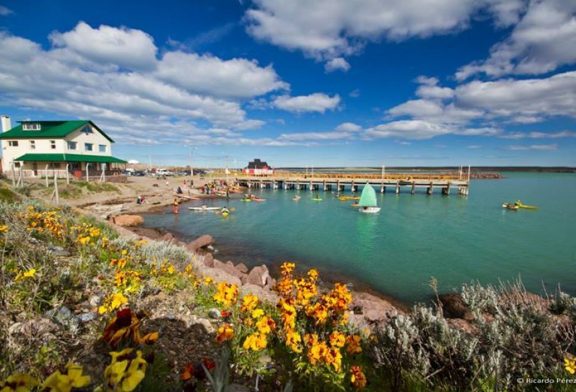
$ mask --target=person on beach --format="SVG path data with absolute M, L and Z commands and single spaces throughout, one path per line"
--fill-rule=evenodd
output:
M 174 214 L 178 214 L 179 212 L 179 202 L 178 198 L 174 198 L 173 206 L 172 211 Z

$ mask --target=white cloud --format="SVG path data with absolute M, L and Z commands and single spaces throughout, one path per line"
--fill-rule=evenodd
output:
M 349 70 L 350 69 L 350 65 L 345 59 L 341 57 L 337 57 L 330 60 L 326 62 L 325 67 L 326 72 L 333 72 L 339 70 L 345 72 Z
M 130 29 L 123 27 L 119 28 L 102 25 L 96 29 L 81 21 L 73 30 L 65 33 L 55 32 L 50 35 L 50 39 L 54 46 L 63 47 L 85 58 L 98 63 L 110 63 L 122 67 L 134 69 L 149 69 L 155 66 L 157 49 L 151 36 L 140 30 Z
M 454 130 L 448 126 L 441 124 L 420 120 L 402 120 L 398 121 L 394 121 L 371 128 L 367 129 L 364 135 L 368 138 L 386 138 L 395 137 L 407 139 L 429 139 L 438 136 L 453 133 Z
M 438 78 L 431 78 L 423 76 L 419 76 L 416 81 L 421 84 L 416 91 L 416 95 L 422 98 L 431 99 L 448 99 L 453 97 L 454 93 L 453 89 L 446 87 L 442 87 L 438 86 Z
M 509 150 L 518 151 L 532 150 L 535 151 L 553 151 L 558 149 L 558 145 L 556 144 L 537 144 L 535 145 L 513 145 L 508 147 Z
M 93 28 L 81 22 L 72 31 L 51 34 L 52 47 L 44 50 L 37 42 L 0 32 L 0 53 L 11 53 L 0 60 L 0 104 L 39 110 L 74 118 L 90 118 L 113 132 L 114 139 L 148 143 L 182 138 L 196 133 L 201 138 L 218 135 L 207 133 L 196 122 L 202 123 L 204 128 L 229 129 L 235 132 L 262 127 L 264 121 L 248 118 L 242 107 L 242 98 L 252 98 L 277 89 L 288 88 L 287 84 L 281 81 L 271 66 L 261 68 L 256 62 L 245 59 L 222 60 L 216 57 L 167 51 L 162 58 L 156 58 L 156 48 L 150 36 L 139 30 L 106 26 Z
M 283 134 L 278 137 L 279 140 L 284 140 L 296 142 L 311 141 L 322 141 L 345 140 L 356 138 L 362 129 L 362 127 L 354 123 L 346 122 L 337 126 L 333 131 L 323 132 L 300 132 L 287 134 Z
M 292 97 L 288 96 L 281 96 L 274 99 L 273 104 L 274 107 L 287 111 L 299 113 L 304 112 L 316 112 L 323 113 L 327 110 L 333 110 L 339 105 L 340 101 L 339 95 L 330 96 L 323 93 L 314 93 L 309 95 Z
M 567 131 L 547 132 L 534 131 L 530 132 L 512 132 L 501 135 L 500 137 L 504 139 L 527 139 L 525 138 L 534 139 L 550 139 L 567 138 L 576 137 L 576 131 Z
M 345 132 L 357 132 L 361 130 L 363 128 L 359 125 L 351 122 L 346 122 L 338 125 L 335 129 L 335 130 Z
M 0 5 L 0 16 L 7 16 L 13 13 L 14 12 L 10 9 L 4 6 Z
M 331 59 L 355 53 L 368 41 L 383 39 L 398 41 L 414 37 L 423 38 L 438 34 L 445 34 L 466 28 L 472 15 L 481 10 L 485 10 L 494 17 L 498 25 L 505 26 L 515 22 L 523 7 L 524 0 L 408 0 L 402 1 L 386 0 L 254 0 L 254 6 L 246 12 L 247 31 L 256 38 L 292 50 L 301 50 L 306 54 L 318 59 Z
M 214 56 L 180 52 L 167 52 L 158 66 L 157 77 L 163 80 L 177 85 L 193 93 L 211 94 L 222 97 L 245 98 L 255 97 L 279 89 L 285 89 L 289 86 L 281 80 L 271 66 L 262 68 L 254 61 L 239 59 L 223 60 Z
M 525 74 L 532 75 L 550 72 L 563 65 L 572 64 L 576 62 L 576 2 L 569 0 L 542 0 L 530 2 L 530 6 L 520 22 L 516 26 L 508 38 L 492 47 L 490 56 L 487 60 L 473 63 L 460 68 L 456 74 L 457 79 L 463 80 L 477 73 L 484 73 L 492 77 L 496 77 L 508 74 Z
M 576 118 L 576 71 L 557 74 L 547 78 L 518 80 L 506 79 L 490 82 L 475 81 L 459 86 L 455 89 L 456 101 L 460 107 L 486 111 L 495 117 L 508 117 L 512 119 L 516 116 L 526 116 L 540 118 L 547 118 L 553 116 L 568 116 Z

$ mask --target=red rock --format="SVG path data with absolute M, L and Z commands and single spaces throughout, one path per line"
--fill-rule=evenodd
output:
M 241 280 L 245 279 L 245 274 L 243 274 L 235 268 L 235 267 L 231 262 L 225 263 L 215 259 L 213 262 L 213 267 L 217 269 L 219 269 Z
M 235 268 L 242 273 L 247 274 L 249 270 L 247 266 L 245 264 L 241 263 L 240 263 L 236 265 Z
M 208 235 L 203 235 L 192 241 L 185 246 L 191 251 L 195 252 L 199 249 L 205 247 L 214 243 L 214 240 L 212 236 Z
M 117 215 L 119 216 L 112 217 L 111 220 L 114 224 L 121 226 L 127 227 L 138 226 L 144 223 L 144 218 L 139 215 Z
M 249 273 L 246 279 L 245 283 L 257 285 L 261 287 L 265 287 L 267 280 L 270 276 L 268 269 L 265 265 L 261 265 L 253 268 Z

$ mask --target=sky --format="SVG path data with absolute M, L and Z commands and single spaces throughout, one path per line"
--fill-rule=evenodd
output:
M 274 167 L 379 166 L 509 165 L 576 166 L 576 0 L 264 0 L 128 1 L 0 0 L 0 113 L 11 116 L 13 124 L 22 120 L 90 119 L 114 139 L 113 154 L 120 158 L 163 165 L 191 165 L 195 167 L 242 167 L 252 158 L 261 158 Z

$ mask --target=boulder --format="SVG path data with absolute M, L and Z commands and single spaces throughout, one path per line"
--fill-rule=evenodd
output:
M 214 266 L 214 259 L 212 254 L 210 253 L 208 253 L 203 256 L 203 263 L 205 266 L 213 268 Z
M 247 274 L 249 270 L 247 266 L 245 264 L 241 263 L 240 263 L 236 265 L 235 268 L 242 273 Z
M 138 215 L 130 215 L 127 214 L 123 215 L 118 215 L 111 218 L 112 223 L 116 224 L 117 225 L 125 227 L 129 227 L 138 226 L 144 223 L 144 220 L 142 216 Z
M 167 233 L 162 236 L 161 240 L 168 242 L 171 242 L 175 240 L 175 238 L 171 233 Z
M 370 322 L 384 322 L 401 312 L 398 309 L 388 301 L 382 298 L 363 292 L 354 292 L 351 307 L 354 311 L 353 313 L 357 315 L 362 315 L 364 319 Z
M 262 265 L 255 267 L 251 270 L 246 278 L 245 283 L 257 285 L 263 287 L 266 285 L 267 281 L 270 276 L 268 269 L 266 265 Z
M 199 249 L 206 247 L 212 244 L 214 241 L 213 237 L 209 235 L 203 235 L 192 241 L 186 245 L 187 249 L 193 252 L 195 252 Z
M 439 296 L 439 300 L 442 307 L 443 313 L 446 318 L 458 318 L 466 320 L 472 320 L 473 318 L 472 314 L 469 308 L 464 301 L 459 293 L 449 293 L 447 294 L 443 294 Z
M 225 282 L 230 284 L 234 284 L 240 287 L 242 284 L 241 280 L 237 277 L 223 270 L 216 268 L 206 268 L 203 272 L 204 276 L 212 278 L 216 282 Z
M 220 270 L 224 271 L 229 274 L 236 277 L 241 280 L 245 279 L 245 274 L 243 274 L 235 268 L 234 264 L 230 262 L 224 263 L 214 258 L 213 263 L 213 267 Z
M 272 304 L 276 304 L 279 298 L 277 294 L 272 291 L 253 284 L 244 284 L 240 289 L 241 295 L 251 294 L 256 296 L 260 299 L 268 302 Z

